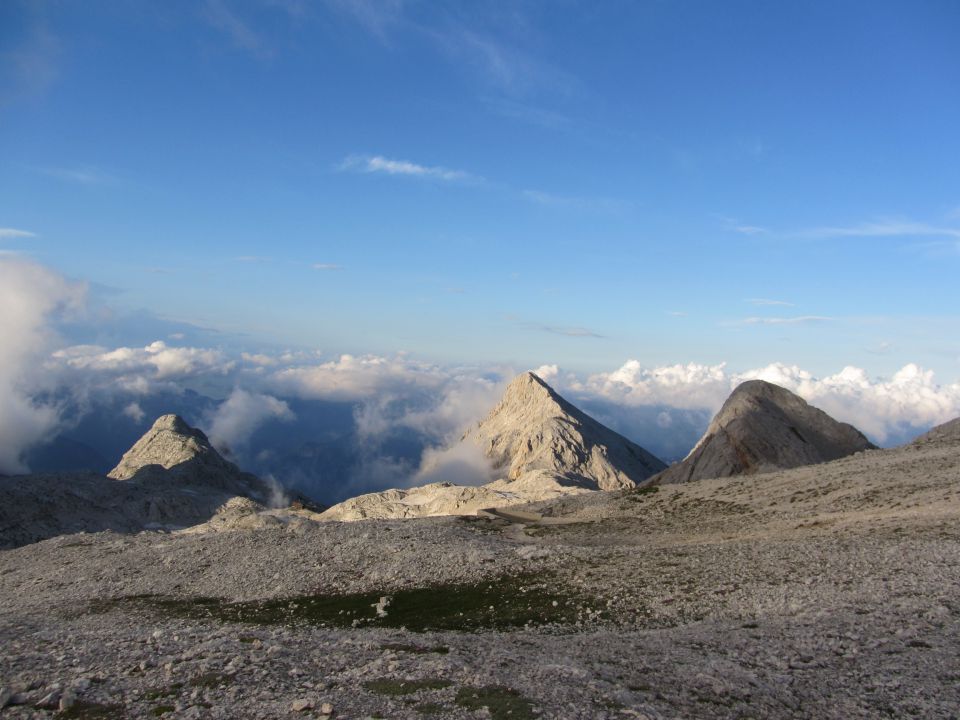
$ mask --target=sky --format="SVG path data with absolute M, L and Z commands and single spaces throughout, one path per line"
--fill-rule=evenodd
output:
M 931 389 L 960 381 L 960 5 L 950 0 L 780 3 L 756 2 L 416 2 L 412 0 L 205 0 L 198 2 L 71 2 L 9 0 L 0 5 L 0 256 L 63 280 L 57 295 L 32 300 L 39 322 L 67 345 L 144 348 L 156 341 L 234 353 L 311 352 L 335 363 L 340 356 L 410 357 L 440 366 L 553 367 L 587 378 L 631 367 L 718 366 L 730 377 L 775 365 L 822 380 L 855 367 L 875 386 L 916 370 Z M 14 382 L 26 356 L 0 373 Z M 83 286 L 83 312 L 76 311 L 75 288 Z

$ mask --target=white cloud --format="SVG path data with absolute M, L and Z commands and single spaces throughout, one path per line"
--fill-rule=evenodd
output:
M 14 228 L 0 228 L 0 239 L 31 238 L 36 237 L 35 233 Z
M 248 363 L 258 366 L 263 367 L 276 365 L 278 361 L 275 357 L 264 354 L 252 354 L 244 352 L 241 355 L 242 360 Z
M 314 263 L 311 267 L 316 270 L 323 271 L 336 271 L 344 269 L 341 265 L 332 263 Z
M 910 363 L 889 378 L 870 378 L 863 369 L 849 366 L 835 374 L 819 378 L 797 366 L 778 363 L 742 372 L 729 372 L 724 364 L 710 366 L 693 364 L 644 369 L 637 360 L 630 360 L 614 372 L 595 374 L 582 383 L 569 375 L 558 389 L 571 391 L 582 397 L 597 397 L 628 406 L 663 405 L 676 408 L 718 410 L 735 386 L 749 379 L 761 379 L 786 387 L 839 420 L 851 423 L 882 444 L 892 438 L 903 439 L 931 426 L 960 416 L 960 383 L 937 385 L 933 373 Z
M 525 198 L 537 204 L 547 207 L 560 208 L 583 211 L 608 212 L 620 211 L 627 207 L 628 203 L 610 198 L 573 196 L 563 196 L 536 190 L 525 190 L 521 192 Z
M 757 306 L 774 306 L 795 307 L 794 303 L 780 300 L 761 298 L 749 298 L 744 301 Z
M 37 170 L 42 173 L 58 179 L 83 185 L 94 185 L 113 182 L 113 177 L 94 167 L 68 168 L 58 167 L 38 168 Z
M 815 238 L 842 237 L 948 237 L 960 240 L 960 228 L 940 226 L 910 220 L 892 219 L 882 219 L 877 221 L 860 223 L 856 225 L 848 226 L 818 227 L 799 232 L 800 236 Z
M 802 324 L 826 322 L 831 321 L 833 318 L 825 316 L 805 315 L 807 316 L 785 317 L 749 317 L 742 320 L 742 324 L 755 325 L 781 325 Z
M 226 34 L 237 48 L 248 51 L 257 56 L 268 57 L 270 53 L 261 37 L 222 0 L 205 0 L 202 7 L 205 19 L 215 28 Z
M 124 415 L 132 419 L 135 423 L 139 423 L 143 420 L 145 413 L 139 404 L 134 401 L 125 406 L 123 410 Z
M 399 176 L 407 176 L 446 181 L 477 181 L 481 179 L 464 171 L 448 169 L 440 166 L 426 166 L 404 160 L 389 159 L 378 155 L 373 156 L 351 155 L 341 163 L 340 169 L 364 173 L 376 173 Z
M 52 317 L 80 306 L 85 298 L 85 287 L 68 281 L 51 270 L 27 260 L 4 257 L 0 259 L 0 306 L 3 310 L 0 320 L 0 381 L 0 473 L 22 472 L 27 470 L 21 459 L 23 451 L 51 435 L 60 420 L 57 406 L 39 403 L 33 398 L 46 382 L 39 372 L 40 360 L 56 340 L 47 324 Z
M 72 346 L 52 352 L 45 368 L 75 394 L 100 391 L 121 391 L 138 395 L 145 395 L 156 391 L 161 387 L 176 391 L 182 389 L 180 383 L 205 375 L 223 376 L 235 369 L 236 363 L 220 350 L 188 347 L 171 347 L 162 341 L 158 340 L 144 347 L 120 347 L 113 349 L 91 345 Z
M 738 225 L 733 228 L 737 231 L 742 234 L 751 235 L 763 234 L 768 232 L 767 229 L 762 227 L 749 225 Z
M 399 356 L 391 358 L 372 355 L 358 356 L 343 354 L 336 360 L 320 364 L 285 368 L 272 375 L 272 383 L 279 389 L 299 396 L 337 400 L 360 400 L 388 390 L 393 391 L 427 388 L 437 388 L 445 382 L 445 373 L 435 366 L 410 360 Z
M 538 377 L 549 384 L 553 382 L 555 378 L 557 378 L 559 374 L 559 368 L 557 364 L 547 365 L 545 364 L 531 371 Z
M 228 398 L 221 403 L 211 417 L 209 434 L 212 443 L 221 450 L 228 451 L 246 445 L 255 430 L 267 419 L 277 419 L 290 422 L 296 418 L 287 403 L 272 396 L 247 391 L 238 387 L 234 389 Z
M 485 457 L 481 448 L 472 443 L 458 443 L 442 449 L 428 448 L 424 451 L 419 470 L 411 479 L 409 485 L 414 486 L 437 482 L 448 482 L 460 485 L 481 485 L 496 479 L 496 473 L 490 460 Z

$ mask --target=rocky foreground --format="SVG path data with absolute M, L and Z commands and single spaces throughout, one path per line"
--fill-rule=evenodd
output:
M 528 522 L 458 517 L 336 523 L 285 510 L 258 514 L 256 504 L 232 506 L 235 522 L 210 522 L 191 531 L 75 534 L 0 552 L 0 695 L 3 717 L 150 718 L 366 718 L 956 718 L 960 710 L 960 428 L 955 423 L 901 449 L 866 451 L 825 464 L 774 473 L 568 497 L 528 508 Z

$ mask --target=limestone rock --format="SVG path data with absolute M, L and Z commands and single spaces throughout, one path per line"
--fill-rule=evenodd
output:
M 787 389 L 762 380 L 750 380 L 737 387 L 711 422 L 705 434 L 686 458 L 653 478 L 652 482 L 658 484 L 680 483 L 709 478 L 756 474 L 830 461 L 864 450 L 876 448 L 860 431 L 851 425 L 837 421 Z
M 556 393 L 547 383 L 530 371 L 512 380 L 500 402 L 486 418 L 464 435 L 463 440 L 478 445 L 508 481 L 517 480 L 530 471 L 539 470 L 577 480 L 585 487 L 604 490 L 614 490 L 632 487 L 665 468 L 664 463 L 644 449 L 591 418 Z

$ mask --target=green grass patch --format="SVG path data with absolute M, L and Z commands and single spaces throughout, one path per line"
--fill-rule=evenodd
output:
M 396 652 L 404 652 L 412 654 L 428 654 L 432 653 L 441 654 L 448 654 L 450 651 L 449 647 L 441 645 L 427 647 L 408 643 L 388 643 L 381 645 L 381 649 Z
M 487 686 L 483 687 L 463 687 L 458 691 L 455 702 L 458 706 L 471 710 L 479 710 L 486 707 L 492 720 L 530 720 L 535 717 L 532 703 L 515 690 L 501 686 Z
M 464 584 L 438 584 L 431 587 L 393 591 L 330 595 L 321 594 L 279 599 L 233 603 L 213 598 L 174 599 L 157 596 L 140 596 L 94 602 L 90 610 L 103 612 L 111 609 L 129 607 L 151 610 L 175 617 L 266 625 L 315 625 L 329 627 L 373 627 L 404 628 L 413 632 L 501 630 L 527 626 L 574 623 L 583 607 L 597 607 L 596 599 L 561 592 L 555 588 L 556 583 L 549 578 L 526 576 L 505 576 L 478 583 Z M 374 608 L 382 595 L 391 598 L 384 617 L 379 617 Z M 433 648 L 430 652 L 444 652 Z
M 450 686 L 453 682 L 441 679 L 402 680 L 386 679 L 366 681 L 363 687 L 369 691 L 382 695 L 395 696 L 411 695 L 424 690 L 439 690 Z

